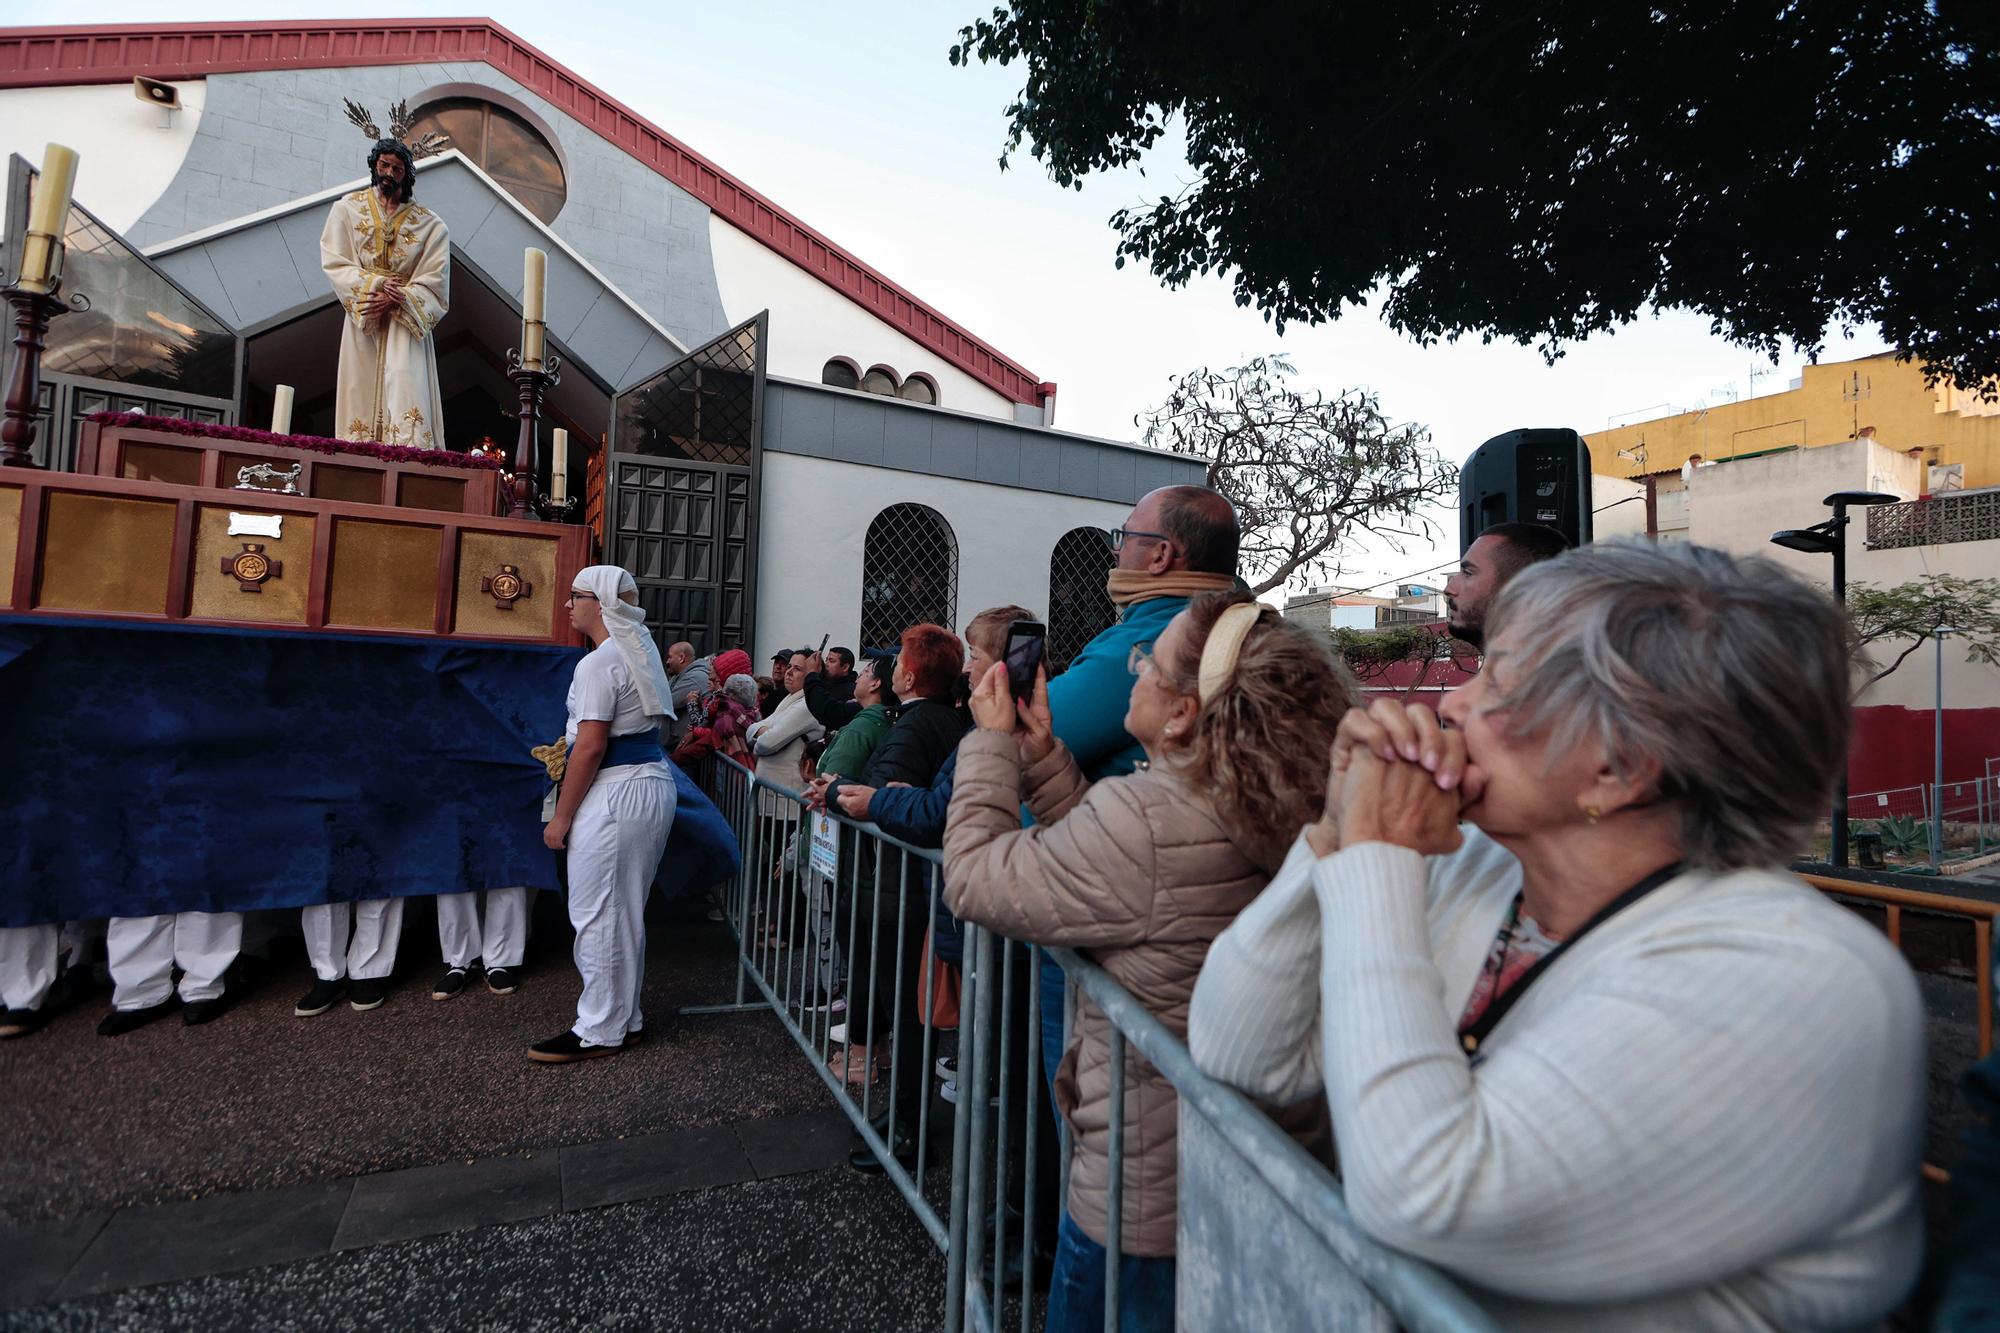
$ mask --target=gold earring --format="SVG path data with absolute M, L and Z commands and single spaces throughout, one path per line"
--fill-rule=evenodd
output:
M 1584 807 L 1584 812 L 1589 823 L 1595 825 L 1600 819 L 1602 812 L 1598 805 L 1592 804 Z

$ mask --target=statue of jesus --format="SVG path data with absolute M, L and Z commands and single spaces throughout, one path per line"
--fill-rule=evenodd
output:
M 433 331 L 448 309 L 450 256 L 448 229 L 434 213 L 412 201 L 415 157 L 399 136 L 379 139 L 368 154 L 371 185 L 334 203 L 321 238 L 323 268 L 345 313 L 337 380 L 336 433 L 343 439 L 429 448 L 445 447 Z

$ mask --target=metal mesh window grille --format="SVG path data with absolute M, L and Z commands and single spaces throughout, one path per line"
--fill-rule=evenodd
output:
M 907 627 L 925 622 L 956 628 L 957 545 L 954 533 L 942 515 L 922 504 L 906 503 L 885 508 L 872 520 L 865 538 L 862 599 L 861 643 L 868 647 L 893 646 Z
M 700 462 L 749 465 L 752 445 L 757 350 L 755 325 L 746 325 L 712 342 L 653 378 L 618 396 L 618 450 Z
M 1107 531 L 1086 526 L 1066 533 L 1057 543 L 1052 554 L 1049 593 L 1050 619 L 1046 653 L 1051 676 L 1063 670 L 1087 642 L 1114 621 L 1117 613 L 1106 591 L 1106 577 L 1115 561 Z
M 1867 544 L 1870 549 L 1886 549 L 2000 539 L 2000 488 L 1930 496 L 1914 502 L 1868 508 Z

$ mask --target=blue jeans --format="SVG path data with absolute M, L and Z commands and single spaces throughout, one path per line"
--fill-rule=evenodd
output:
M 1044 1333 L 1097 1333 L 1105 1327 L 1106 1249 L 1084 1233 L 1066 1212 L 1062 1219 L 1052 1276 Z M 1120 1259 L 1120 1333 L 1174 1333 L 1176 1259 L 1169 1257 L 1150 1258 L 1125 1255 Z

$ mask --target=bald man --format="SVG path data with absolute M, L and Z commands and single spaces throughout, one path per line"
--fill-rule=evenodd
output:
M 696 659 L 694 645 L 685 641 L 673 643 L 668 649 L 665 658 L 675 715 L 674 720 L 666 725 L 670 739 L 669 749 L 683 739 L 694 700 L 723 682 L 712 680 L 712 658 Z

